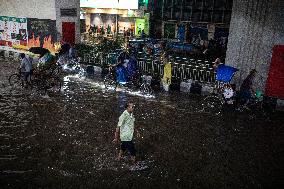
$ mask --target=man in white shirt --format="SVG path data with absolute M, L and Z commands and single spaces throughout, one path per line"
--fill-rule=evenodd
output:
M 21 67 L 20 65 L 21 72 L 24 78 L 25 84 L 26 88 L 28 83 L 29 85 L 30 83 L 32 72 L 32 62 L 30 58 L 26 57 L 27 56 L 23 53 L 20 54 L 21 62 Z
M 115 137 L 113 141 L 113 142 L 117 142 L 119 141 L 118 136 L 120 136 L 121 146 L 117 160 L 120 160 L 124 152 L 127 150 L 130 152 L 132 162 L 134 163 L 136 160 L 136 150 L 133 142 L 133 138 L 134 130 L 136 130 L 137 134 L 137 137 L 140 137 L 140 133 L 135 129 L 134 125 L 134 123 L 135 119 L 133 115 L 134 105 L 132 102 L 128 102 L 125 107 L 126 109 L 119 118 L 119 120 L 115 133 Z

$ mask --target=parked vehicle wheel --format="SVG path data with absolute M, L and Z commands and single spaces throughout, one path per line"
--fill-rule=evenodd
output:
M 24 84 L 20 74 L 13 74 L 9 77 L 8 81 L 9 79 L 9 83 L 11 87 L 15 87 L 15 88 L 19 87 L 23 87 Z
M 206 97 L 202 100 L 201 107 L 201 112 L 213 114 L 218 115 L 222 112 L 223 102 L 224 101 L 217 96 L 215 95 L 211 95 Z

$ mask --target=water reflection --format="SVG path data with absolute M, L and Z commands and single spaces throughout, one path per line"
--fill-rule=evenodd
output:
M 227 161 L 232 162 L 233 168 L 240 171 L 233 174 L 233 178 L 242 177 L 244 168 L 252 166 L 248 171 L 257 171 L 259 167 L 252 165 L 251 159 L 260 155 L 254 154 L 256 145 L 259 152 L 264 152 L 266 157 L 272 158 L 272 153 L 265 151 L 266 145 L 271 143 L 262 140 L 257 145 L 250 141 L 258 141 L 255 134 L 255 130 L 268 140 L 270 136 L 266 134 L 272 131 L 271 136 L 276 136 L 282 131 L 276 127 L 261 127 L 265 122 L 259 121 L 257 127 L 248 127 L 248 120 L 231 114 L 227 117 L 219 117 L 200 114 L 194 111 L 198 104 L 199 98 L 180 93 L 158 94 L 154 96 L 143 95 L 137 91 L 121 90 L 123 91 L 106 90 L 101 80 L 83 77 L 79 75 L 68 75 L 63 78 L 64 84 L 61 93 L 50 92 L 48 98 L 44 98 L 25 90 L 12 90 L 8 87 L 1 88 L 0 105 L 0 173 L 3 178 L 5 187 L 21 183 L 28 180 L 34 182 L 31 186 L 42 187 L 52 183 L 57 179 L 63 182 L 65 177 L 75 179 L 80 184 L 86 184 L 80 178 L 90 178 L 97 183 L 107 183 L 107 186 L 124 185 L 127 178 L 146 183 L 155 179 L 170 182 L 194 179 L 201 181 L 209 178 L 216 182 L 221 178 L 225 178 L 228 172 L 232 170 Z M 124 105 L 129 100 L 133 101 L 137 107 L 134 112 L 137 119 L 137 125 L 141 131 L 142 137 L 135 139 L 139 161 L 136 165 L 132 165 L 127 155 L 120 163 L 115 160 L 119 146 L 112 143 L 114 130 L 119 116 L 124 109 Z M 277 152 L 277 144 L 272 151 Z M 273 166 L 267 166 L 266 169 L 271 170 Z M 240 162 L 242 168 L 238 169 Z M 273 128 L 266 131 L 265 128 Z M 269 145 L 272 149 L 274 145 Z M 250 162 L 249 166 L 245 162 Z M 193 173 L 197 177 L 192 177 Z
M 125 109 L 125 106 L 128 101 L 128 99 L 125 92 L 119 92 L 118 95 L 118 110 L 119 114 L 122 114 Z

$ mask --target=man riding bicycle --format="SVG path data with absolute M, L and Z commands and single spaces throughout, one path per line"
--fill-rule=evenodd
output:
M 21 72 L 22 76 L 23 75 L 25 84 L 24 82 L 25 87 L 27 87 L 28 83 L 29 85 L 31 81 L 32 69 L 32 60 L 27 57 L 25 57 L 27 56 L 23 53 L 20 54 L 21 62 L 20 68 Z

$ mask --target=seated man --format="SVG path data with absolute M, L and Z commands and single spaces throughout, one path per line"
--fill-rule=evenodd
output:
M 23 74 L 25 85 L 26 88 L 28 84 L 30 84 L 32 72 L 32 64 L 31 60 L 27 57 L 25 57 L 27 56 L 23 53 L 20 54 L 21 62 L 21 67 L 20 65 L 21 73 Z
M 252 98 L 252 94 L 254 94 L 253 85 L 254 80 L 257 72 L 255 69 L 252 69 L 249 74 L 243 82 L 240 88 L 240 98 L 242 102 L 244 105 L 245 106 L 247 105 Z

